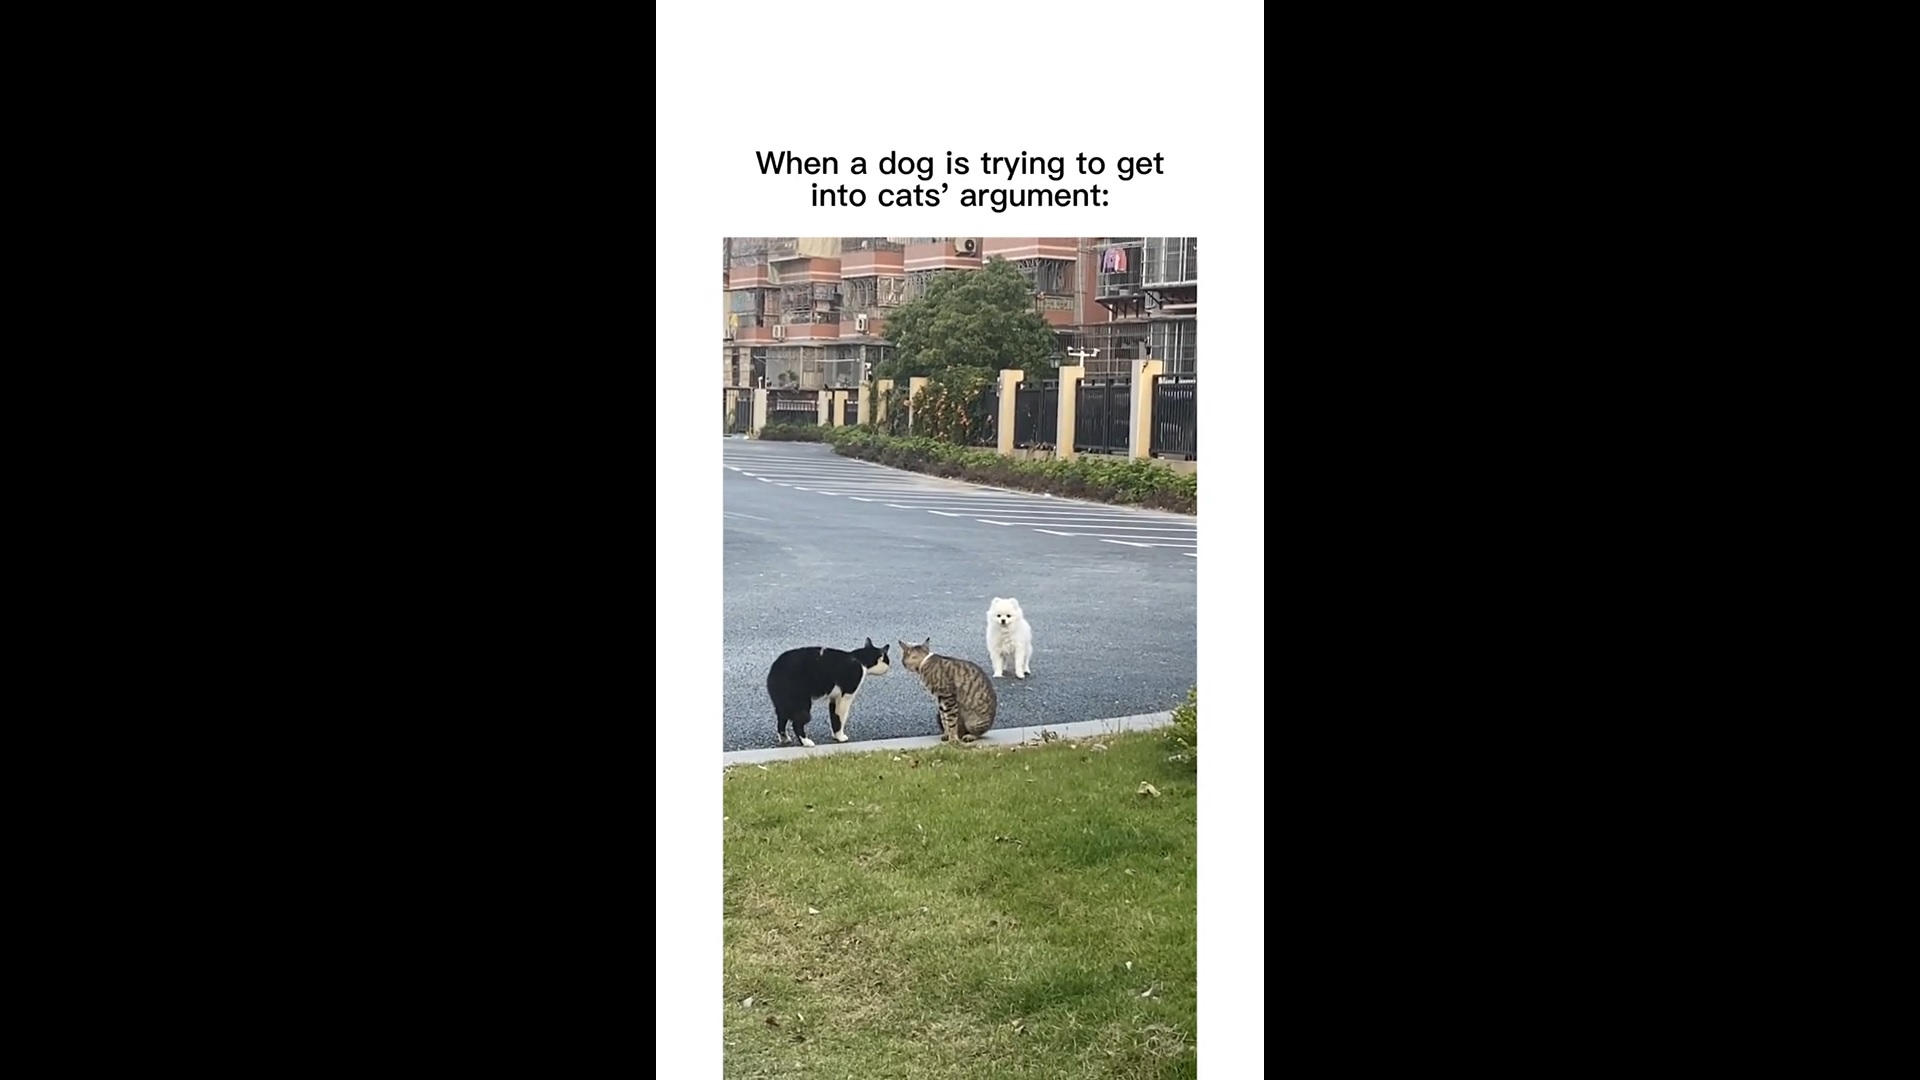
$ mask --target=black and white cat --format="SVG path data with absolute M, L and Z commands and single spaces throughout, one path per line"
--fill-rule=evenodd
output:
M 876 647 L 869 637 L 863 647 L 848 651 L 818 646 L 793 649 L 780 654 L 768 671 L 767 688 L 776 712 L 776 723 L 780 745 L 788 744 L 787 726 L 791 722 L 795 736 L 803 747 L 815 746 L 805 734 L 813 703 L 823 698 L 828 699 L 830 721 L 835 741 L 845 742 L 848 737 L 845 730 L 857 692 L 867 675 L 884 675 L 889 669 L 888 646 Z

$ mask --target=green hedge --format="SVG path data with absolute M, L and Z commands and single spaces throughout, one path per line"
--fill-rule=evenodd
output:
M 757 436 L 761 441 L 824 442 L 829 441 L 826 434 L 829 429 L 814 425 L 783 424 L 769 424 L 761 428 Z
M 1175 756 L 1183 760 L 1194 760 L 1197 753 L 1197 687 L 1189 690 L 1185 703 L 1172 710 L 1172 721 L 1166 730 L 1166 739 L 1176 750 Z
M 824 429 L 826 439 L 838 453 L 894 467 L 973 482 L 1117 504 L 1133 505 L 1191 514 L 1197 513 L 1197 478 L 1146 460 L 1083 458 L 1064 460 L 1019 460 L 1001 457 L 994 450 L 964 447 L 921 437 L 893 437 L 862 427 Z

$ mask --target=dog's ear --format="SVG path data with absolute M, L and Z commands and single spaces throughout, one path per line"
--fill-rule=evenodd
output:
M 872 640 L 869 636 L 865 642 L 865 648 L 871 649 L 875 647 Z

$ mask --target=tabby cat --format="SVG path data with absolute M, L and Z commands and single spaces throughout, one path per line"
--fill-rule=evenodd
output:
M 908 670 L 916 673 L 936 700 L 942 741 L 970 742 L 989 732 L 997 717 L 997 697 L 987 673 L 978 665 L 966 660 L 931 653 L 930 637 L 917 646 L 899 641 L 902 648 L 901 660 Z

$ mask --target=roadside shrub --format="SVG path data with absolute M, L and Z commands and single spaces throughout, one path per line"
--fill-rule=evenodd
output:
M 1197 475 L 1179 473 L 1151 461 L 1086 458 L 1067 460 L 1018 460 L 1000 457 L 994 450 L 960 446 L 924 436 L 896 437 L 861 428 L 813 429 L 841 455 L 874 461 L 887 466 L 1004 487 L 1191 514 L 1197 513 Z
M 828 441 L 825 433 L 831 429 L 823 428 L 816 425 L 782 424 L 769 424 L 761 428 L 757 437 L 764 441 L 822 442 Z
M 1172 721 L 1165 730 L 1165 739 L 1174 749 L 1173 757 L 1180 761 L 1197 761 L 1197 687 L 1189 689 L 1185 703 L 1172 710 Z
M 958 369 L 930 381 L 913 400 L 913 434 L 964 446 L 973 445 L 978 437 L 987 431 L 991 421 L 985 410 L 981 393 L 995 381 L 992 373 L 984 370 Z

